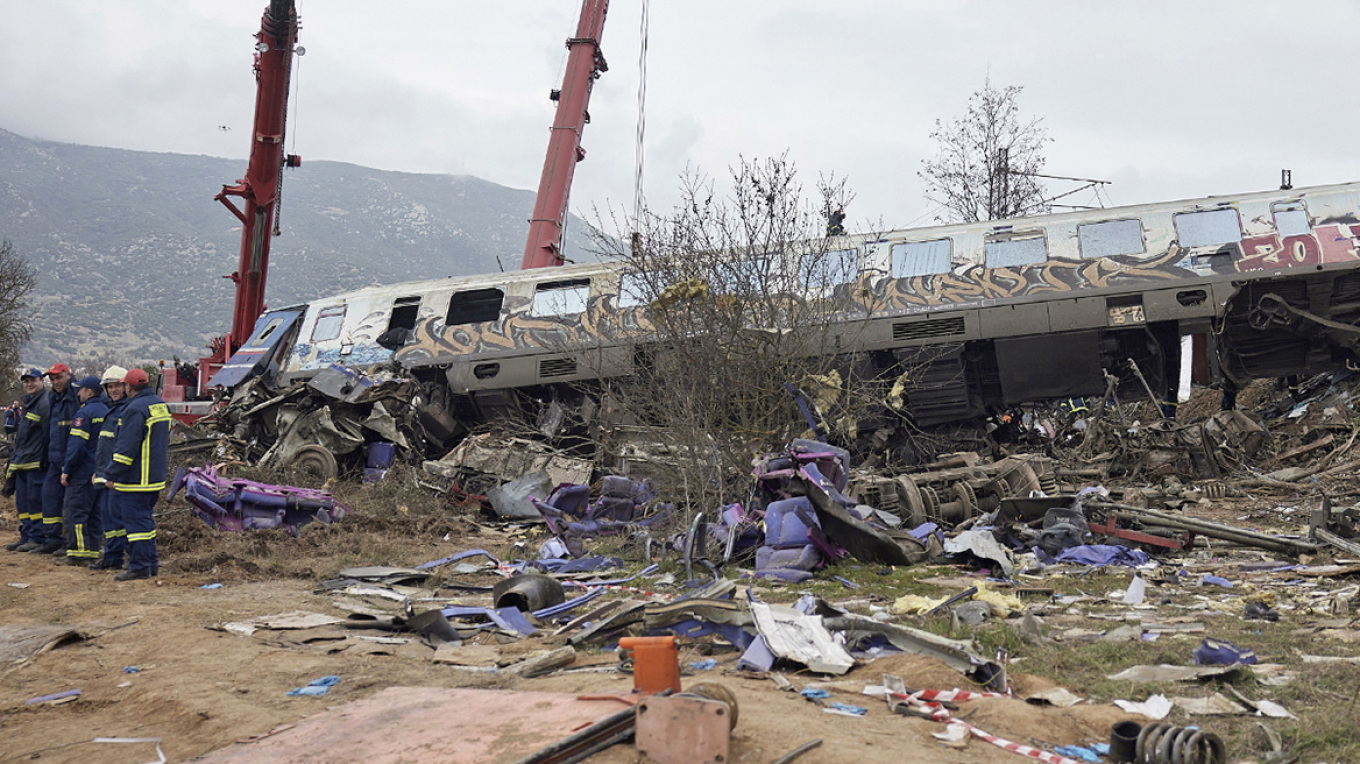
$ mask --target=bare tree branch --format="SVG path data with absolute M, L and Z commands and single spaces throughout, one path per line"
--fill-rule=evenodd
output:
M 15 392 L 17 375 L 12 373 L 20 364 L 20 351 L 30 338 L 31 326 L 31 308 L 27 298 L 36 285 L 36 272 L 8 241 L 1 241 L 0 246 L 0 368 L 3 372 L 0 376 L 0 400 L 10 400 Z
M 1045 163 L 1044 144 L 1051 140 L 1040 119 L 1023 120 L 1018 106 L 1019 86 L 994 89 L 988 80 L 981 89 L 970 96 L 967 114 L 947 124 L 938 120 L 931 136 L 939 145 L 936 158 L 923 161 L 923 168 L 918 174 L 925 184 L 925 195 L 931 201 L 945 208 L 946 214 L 939 216 L 940 222 L 974 222 L 1022 216 L 1050 211 L 1044 200 L 1045 190 L 1037 177 Z

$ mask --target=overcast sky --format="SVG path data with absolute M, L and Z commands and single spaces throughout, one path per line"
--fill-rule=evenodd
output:
M 1109 180 L 1108 200 L 1127 204 L 1274 188 L 1282 168 L 1292 168 L 1296 186 L 1360 180 L 1360 102 L 1353 79 L 1360 70 L 1360 4 L 1354 0 L 1113 2 L 849 0 L 658 0 L 650 5 L 645 192 L 654 208 L 673 203 L 678 174 L 688 165 L 722 177 L 739 156 L 766 157 L 788 151 L 809 187 L 825 172 L 847 177 L 859 196 L 848 211 L 851 224 L 921 225 L 933 220 L 916 173 L 936 149 L 929 136 L 935 120 L 959 116 L 982 83 L 1024 86 L 1020 107 L 1048 127 L 1048 172 Z M 580 5 L 574 0 L 432 1 L 299 0 L 305 54 L 295 72 L 288 148 L 308 160 L 338 160 L 389 170 L 472 175 L 517 188 L 536 189 L 553 109 L 547 92 L 559 84 Z M 254 97 L 250 55 L 264 0 L 7 0 L 0 25 L 0 127 L 33 138 L 122 148 L 239 157 L 245 169 Z M 641 0 L 613 0 L 602 43 L 611 68 L 596 85 L 571 207 L 580 214 L 595 205 L 632 205 Z M 225 178 L 204 178 L 204 204 L 211 198 Z

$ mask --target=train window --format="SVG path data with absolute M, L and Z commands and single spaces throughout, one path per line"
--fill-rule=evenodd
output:
M 1145 253 L 1145 248 L 1141 223 L 1138 219 L 1108 221 L 1078 226 L 1081 256 L 1088 259 Z
M 823 288 L 851 282 L 858 276 L 858 252 L 854 248 L 820 253 L 807 253 L 801 257 L 801 269 L 805 275 L 807 288 Z
M 986 268 L 996 268 L 1013 267 L 1044 262 L 1047 258 L 1046 241 L 1042 236 L 1027 236 L 992 240 L 985 243 Z
M 421 299 L 420 295 L 395 298 L 386 330 L 399 329 L 414 330 L 418 315 Z
M 1278 234 L 1283 237 L 1306 235 L 1311 234 L 1311 226 L 1306 209 L 1294 208 L 1292 209 L 1276 209 L 1273 213 Z
M 536 317 L 562 316 L 581 313 L 585 311 L 589 294 L 590 279 L 541 283 L 537 285 L 530 310 L 530 315 Z
M 777 290 L 777 286 L 780 282 L 776 264 L 770 255 L 762 255 L 748 259 L 716 264 L 714 268 L 714 276 L 720 290 L 724 293 L 759 294 L 769 290 Z
M 453 293 L 450 299 L 445 321 L 446 326 L 497 321 L 500 317 L 504 295 L 500 288 L 485 288 Z
M 319 311 L 311 337 L 311 341 L 321 341 L 334 340 L 339 336 L 346 308 L 344 305 L 323 308 Z
M 946 239 L 895 244 L 891 247 L 891 259 L 892 277 L 897 278 L 942 274 L 947 273 L 952 269 L 952 239 Z
M 249 343 L 249 347 L 262 347 L 266 345 L 275 331 L 283 321 L 283 317 L 278 317 L 271 320 L 258 335 L 253 341 Z
M 636 307 L 649 304 L 649 298 L 650 286 L 641 274 L 637 272 L 624 272 L 620 278 L 620 288 L 618 302 L 618 308 Z
M 1185 248 L 1218 245 L 1241 241 L 1241 230 L 1238 213 L 1235 209 L 1221 209 L 1208 211 L 1174 215 L 1174 222 L 1180 246 Z

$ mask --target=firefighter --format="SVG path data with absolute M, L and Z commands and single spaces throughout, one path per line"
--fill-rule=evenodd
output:
M 102 543 L 102 527 L 100 513 L 95 503 L 95 487 L 93 481 L 95 466 L 95 453 L 108 409 L 100 397 L 103 393 L 100 377 L 91 375 L 83 378 L 74 388 L 81 404 L 74 417 L 68 438 L 64 462 L 62 466 L 61 483 L 66 490 L 62 516 L 65 533 L 66 554 L 54 560 L 59 564 L 87 566 L 98 559 Z
M 104 426 L 99 435 L 95 453 L 95 471 L 91 478 L 95 491 L 95 504 L 99 510 L 104 539 L 104 552 L 102 558 L 90 564 L 91 570 L 120 570 L 124 567 L 127 542 L 127 532 L 119 516 L 113 514 L 112 493 L 106 480 L 107 473 L 112 462 L 113 448 L 118 420 L 126 400 L 123 379 L 129 370 L 115 365 L 108 368 L 100 378 L 105 392 L 101 399 L 108 409 L 105 418 Z
M 158 575 L 158 566 L 153 509 L 159 493 L 165 487 L 168 462 L 168 441 L 171 416 L 163 400 L 149 389 L 149 377 L 143 369 L 133 368 L 122 379 L 127 388 L 127 401 L 119 416 L 115 435 L 111 466 L 106 478 L 112 482 L 114 514 L 120 516 L 127 532 L 129 562 L 127 570 L 113 577 L 117 581 L 145 579 Z
M 42 533 L 42 492 L 48 449 L 48 421 L 50 406 L 50 393 L 44 384 L 42 372 L 35 367 L 22 372 L 20 377 L 25 393 L 20 402 L 22 413 L 17 423 L 15 444 L 5 478 L 14 477 L 16 506 L 20 522 L 20 540 L 5 546 L 7 551 L 30 552 L 42 547 L 44 540 Z
M 66 441 L 79 404 L 75 392 L 70 386 L 71 372 L 65 363 L 56 363 L 45 374 L 51 384 L 48 429 L 47 467 L 42 490 L 41 546 L 30 551 L 40 554 L 64 554 L 65 548 L 62 525 L 65 488 L 61 482 L 61 471 L 65 456 Z

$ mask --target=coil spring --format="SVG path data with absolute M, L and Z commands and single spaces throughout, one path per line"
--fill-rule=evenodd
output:
M 1138 736 L 1135 748 L 1135 764 L 1226 764 L 1226 746 L 1218 735 L 1193 727 L 1178 727 L 1163 723 L 1145 726 Z
M 1228 486 L 1222 482 L 1214 481 L 1208 481 L 1200 484 L 1199 487 L 1204 497 L 1211 499 L 1220 499 L 1225 498 L 1228 494 Z

